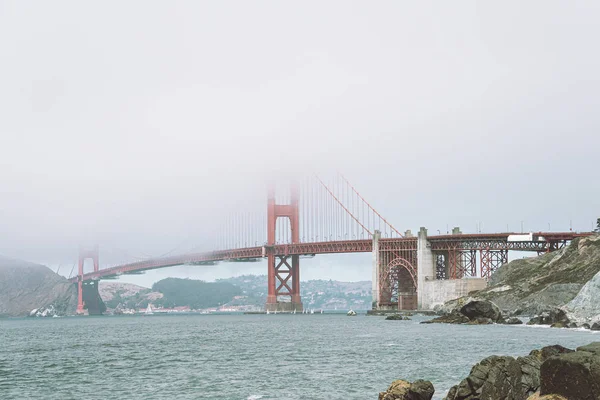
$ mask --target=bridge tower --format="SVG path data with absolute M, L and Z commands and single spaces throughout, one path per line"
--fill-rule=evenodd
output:
M 277 204 L 274 187 L 270 186 L 268 190 L 267 209 L 267 244 L 266 248 L 268 265 L 268 293 L 266 305 L 266 311 L 294 311 L 301 312 L 303 308 L 300 295 L 299 255 L 291 255 L 275 256 L 273 247 L 276 239 L 277 219 L 282 218 L 289 218 L 291 244 L 300 243 L 299 204 L 299 190 L 297 182 L 292 182 L 290 189 L 290 199 L 289 204 Z M 290 301 L 279 301 L 286 297 Z
M 99 297 L 98 292 L 98 281 L 88 282 L 83 282 L 84 266 L 85 259 L 92 259 L 94 272 L 99 272 L 99 251 L 97 245 L 90 249 L 85 249 L 80 247 L 79 251 L 78 272 L 78 297 L 77 314 L 85 314 L 86 303 L 89 303 L 84 300 L 84 298 L 90 298 L 91 302 L 90 303 L 95 302 L 96 297 Z M 91 291 L 93 295 L 87 295 Z M 84 295 L 84 287 L 86 292 Z M 93 304 L 86 304 L 90 306 Z M 94 296 L 95 293 L 98 296 Z

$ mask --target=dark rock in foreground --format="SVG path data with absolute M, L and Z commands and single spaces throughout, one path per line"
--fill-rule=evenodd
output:
M 491 356 L 486 358 L 472 368 L 469 376 L 450 389 L 445 400 L 600 400 L 600 342 L 596 342 L 580 347 L 575 351 L 558 345 L 549 346 L 531 352 L 528 356 L 515 358 L 507 356 Z M 386 391 L 379 394 L 379 400 L 430 400 L 435 392 L 431 382 L 419 380 L 412 383 L 402 380 L 396 380 Z
M 541 382 L 540 395 L 552 394 L 563 396 L 571 400 L 595 400 L 600 399 L 600 342 L 595 342 L 585 346 L 580 347 L 574 352 L 570 352 L 550 358 L 543 363 L 540 370 Z
M 448 400 L 498 400 L 502 399 L 513 400 L 522 400 L 538 391 L 540 387 L 540 367 L 545 360 L 555 355 L 573 351 L 560 346 L 556 345 L 532 351 L 528 356 L 515 358 L 507 356 L 490 356 L 474 366 L 468 376 L 456 386 L 451 388 L 446 398 Z
M 379 395 L 379 400 L 431 400 L 434 393 L 434 386 L 430 381 L 418 380 L 412 383 L 402 380 L 395 380 L 390 386 L 386 392 L 381 392 Z

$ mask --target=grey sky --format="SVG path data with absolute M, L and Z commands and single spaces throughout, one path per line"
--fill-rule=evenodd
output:
M 342 172 L 380 212 L 401 230 L 426 226 L 433 232 L 457 225 L 470 232 L 480 220 L 484 231 L 519 230 L 523 220 L 526 230 L 562 230 L 588 230 L 600 211 L 600 185 L 598 177 L 600 65 L 598 50 L 600 3 L 595 1 L 465 2 L 226 2 L 144 1 L 116 2 L 0 2 L 0 254 L 54 265 L 75 261 L 78 243 L 100 243 L 104 260 L 121 249 L 133 254 L 162 254 L 183 242 L 190 248 L 206 239 L 207 232 L 233 207 L 263 207 L 264 180 L 307 171 Z M 370 278 L 368 256 L 312 259 L 302 271 L 303 278 L 328 277 Z M 232 275 L 265 267 L 224 266 Z M 212 268 L 199 272 L 207 280 L 222 273 Z M 165 270 L 137 279 L 146 284 Z

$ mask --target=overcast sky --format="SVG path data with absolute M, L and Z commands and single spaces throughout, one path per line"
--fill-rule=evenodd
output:
M 358 190 L 401 231 L 426 226 L 433 233 L 456 225 L 471 233 L 480 221 L 483 231 L 521 230 L 548 230 L 589 230 L 600 213 L 599 129 L 600 57 L 598 50 L 600 1 L 425 2 L 280 1 L 183 2 L 0 1 L 0 254 L 56 266 L 76 262 L 78 244 L 99 243 L 102 260 L 118 258 L 112 254 L 158 255 L 177 247 L 192 248 L 202 243 L 229 211 L 239 208 L 264 210 L 265 180 L 316 171 L 325 175 L 341 170 Z M 319 257 L 303 263 L 302 278 L 370 279 L 370 256 Z M 180 267 L 127 278 L 146 285 L 163 276 L 188 276 L 209 279 L 248 272 L 266 273 L 265 264 L 222 265 L 215 267 Z

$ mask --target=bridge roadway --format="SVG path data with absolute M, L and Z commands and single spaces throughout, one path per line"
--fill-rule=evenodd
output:
M 278 244 L 271 246 L 258 246 L 245 248 L 196 253 L 151 259 L 121 265 L 83 274 L 82 281 L 91 281 L 110 278 L 124 274 L 132 274 L 154 269 L 187 264 L 198 264 L 222 261 L 240 261 L 263 258 L 271 248 L 275 256 L 307 255 L 343 253 L 367 253 L 373 251 L 373 241 L 369 239 L 287 244 Z M 543 252 L 553 250 L 578 237 L 591 235 L 589 233 L 559 232 L 537 232 L 533 236 L 544 238 L 535 241 L 513 242 L 508 241 L 509 235 L 522 235 L 518 233 L 466 234 L 428 236 L 427 240 L 431 245 L 431 251 L 441 251 L 449 249 L 462 250 L 506 250 Z M 417 250 L 417 237 L 406 237 L 404 238 L 380 238 L 379 243 L 380 250 Z M 75 276 L 69 280 L 76 283 L 80 276 Z

